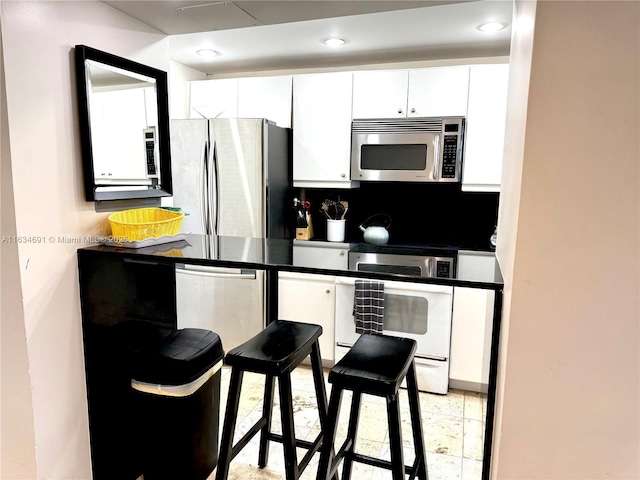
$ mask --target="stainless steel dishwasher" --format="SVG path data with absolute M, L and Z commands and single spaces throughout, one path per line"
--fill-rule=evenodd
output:
M 188 327 L 208 329 L 218 334 L 221 338 L 223 347 L 226 352 L 254 336 L 264 328 L 265 322 L 265 272 L 260 270 L 251 270 L 184 264 L 175 264 L 176 280 L 177 325 L 179 329 Z

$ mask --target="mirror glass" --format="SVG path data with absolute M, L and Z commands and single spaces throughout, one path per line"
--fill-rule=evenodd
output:
M 83 46 L 76 46 L 76 63 L 86 199 L 99 201 L 170 196 L 172 192 L 169 150 L 168 119 L 168 98 L 166 73 L 113 55 Z

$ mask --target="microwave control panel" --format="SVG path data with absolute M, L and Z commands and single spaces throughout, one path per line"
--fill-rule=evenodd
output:
M 148 178 L 157 178 L 158 176 L 156 160 L 156 133 L 154 127 L 144 129 L 145 155 L 146 153 L 146 169 Z
M 443 153 L 442 178 L 456 178 L 457 162 L 457 157 L 458 135 L 444 135 Z
M 441 135 L 442 135 L 442 146 L 441 154 L 442 164 L 440 168 L 440 181 L 446 181 L 455 182 L 460 180 L 461 173 L 462 142 L 464 131 L 464 118 L 451 118 L 443 119 Z

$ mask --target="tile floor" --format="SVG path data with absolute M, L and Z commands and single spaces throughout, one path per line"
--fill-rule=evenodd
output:
M 481 478 L 486 396 L 477 393 L 451 389 L 447 395 L 439 395 L 420 392 L 420 400 L 429 476 L 429 480 L 477 480 Z M 359 453 L 381 458 L 390 459 L 385 401 L 381 398 L 363 394 L 356 448 Z M 311 370 L 303 365 L 294 370 L 292 377 L 296 437 L 312 441 L 320 430 Z M 257 465 L 259 435 L 256 435 L 231 463 L 229 480 L 272 480 L 284 478 L 282 445 L 271 441 L 268 466 L 261 470 Z M 235 437 L 236 441 L 261 417 L 264 376 L 245 372 Z M 414 456 L 407 396 L 404 388 L 401 392 L 401 410 L 403 442 L 405 446 L 405 464 L 412 464 Z M 361 480 L 376 480 L 391 479 L 391 472 L 354 462 L 352 479 Z M 344 394 L 337 436 L 337 446 L 341 445 L 346 435 L 350 394 Z M 221 430 L 230 376 L 228 367 L 223 367 L 221 395 Z M 280 419 L 278 393 L 276 389 L 272 426 L 274 433 L 280 433 Z M 316 454 L 302 475 L 304 480 L 315 479 L 319 454 Z M 306 449 L 298 449 L 298 462 L 303 456 Z M 328 396 L 330 391 L 325 371 L 325 380 Z M 209 479 L 215 480 L 215 470 Z

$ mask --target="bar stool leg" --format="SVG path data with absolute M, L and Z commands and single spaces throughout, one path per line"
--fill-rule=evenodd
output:
M 240 399 L 242 381 L 244 372 L 240 369 L 232 368 L 227 404 L 221 441 L 221 445 L 215 480 L 226 480 L 229 472 L 229 467 L 232 457 L 232 452 L 236 421 Z
M 343 480 L 350 480 L 352 471 L 353 459 L 353 455 L 355 454 L 357 430 L 358 426 L 361 401 L 361 392 L 353 391 L 348 429 L 347 435 L 347 439 L 351 440 L 351 445 L 344 458 L 343 469 Z
M 342 389 L 333 384 L 330 396 L 326 425 L 326 430 L 324 434 L 317 474 L 316 480 L 329 480 L 329 476 L 334 458 L 334 445 L 336 434 L 339 414 L 342 397 Z
M 327 414 L 328 404 L 323 372 L 320 352 L 318 343 L 317 342 L 312 345 L 311 360 L 313 377 L 318 407 L 320 424 L 323 431 L 325 427 Z
M 275 377 L 271 375 L 265 375 L 265 384 L 263 404 L 263 416 L 266 420 L 266 424 L 261 430 L 260 438 L 259 457 L 258 464 L 260 468 L 264 468 L 268 464 L 269 448 L 269 435 L 271 426 L 273 406 L 274 392 Z
M 299 475 L 297 458 L 295 432 L 294 427 L 292 403 L 291 381 L 289 371 L 278 376 L 281 417 L 283 437 L 283 446 L 285 462 L 285 474 L 286 480 L 297 480 Z
M 315 388 L 319 414 L 319 419 L 322 433 L 326 431 L 327 421 L 328 404 L 325 384 L 320 351 L 319 347 L 319 343 L 315 342 L 312 346 L 311 358 L 312 370 Z M 339 480 L 337 473 L 332 478 L 332 480 Z M 332 447 L 332 454 L 334 450 Z
M 415 362 L 413 360 L 407 374 L 407 390 L 409 402 L 412 428 L 416 461 L 420 461 L 416 474 L 418 480 L 428 480 L 428 472 L 426 462 L 426 457 L 420 408 L 415 366 Z
M 396 394 L 386 396 L 387 402 L 387 411 L 389 427 L 390 448 L 392 468 L 392 476 L 393 480 L 405 480 L 405 474 L 402 436 L 400 420 L 400 415 L 399 396 L 397 392 Z

